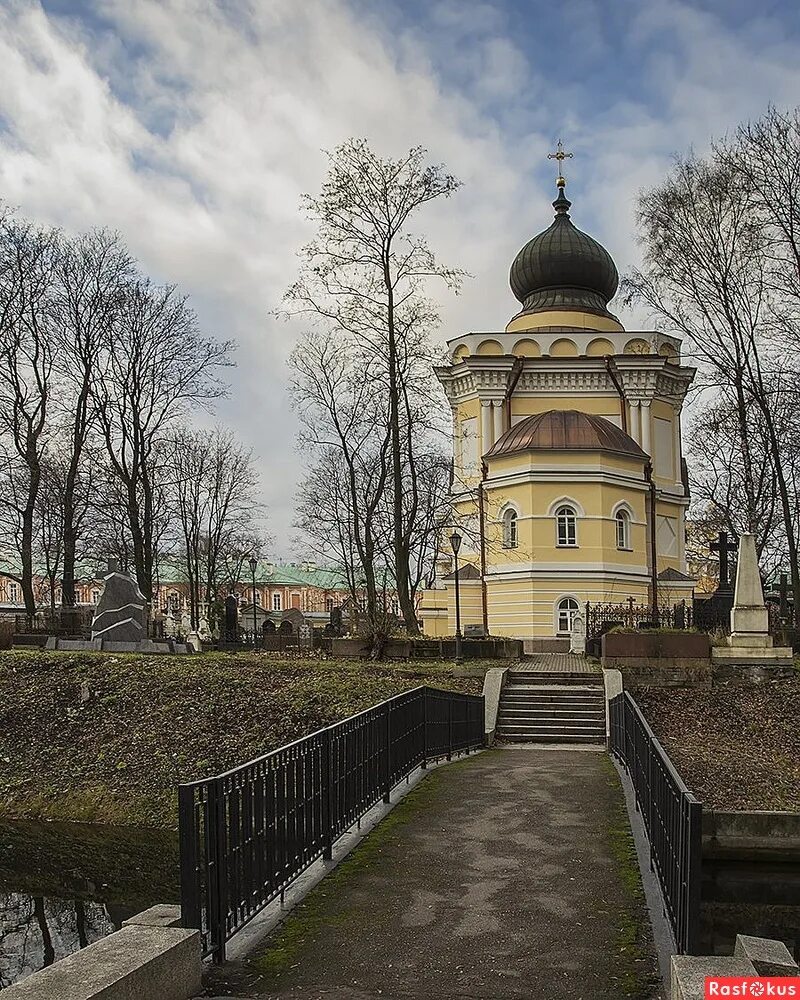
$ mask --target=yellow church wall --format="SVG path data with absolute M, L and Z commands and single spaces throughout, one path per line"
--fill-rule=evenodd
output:
M 569 338 L 560 338 L 552 342 L 548 353 L 552 357 L 577 357 L 579 353 L 575 341 Z
M 502 356 L 504 353 L 502 346 L 498 341 L 490 339 L 481 342 L 478 346 L 475 353 L 478 355 L 489 356 Z
M 537 357 L 541 356 L 541 347 L 535 340 L 527 338 L 523 338 L 516 343 L 512 349 L 512 353 L 517 356 L 524 357 Z
M 653 416 L 655 416 L 672 421 L 674 417 L 674 409 L 671 404 L 659 399 L 654 399 L 651 405 L 651 411 Z
M 595 330 L 599 332 L 620 332 L 624 330 L 620 323 L 612 319 L 584 312 L 565 310 L 553 310 L 538 313 L 518 315 L 507 324 L 504 332 L 511 333 L 519 331 L 535 330 L 547 327 L 570 327 L 582 330 Z
M 594 603 L 619 603 L 632 596 L 637 603 L 646 603 L 648 591 L 647 579 L 621 581 L 595 574 L 588 573 L 575 580 L 565 576 L 559 579 L 548 576 L 532 574 L 512 580 L 487 578 L 487 605 L 489 629 L 492 634 L 520 638 L 553 636 L 556 632 L 557 604 L 565 597 L 575 598 L 583 611 L 587 601 Z
M 512 425 L 517 418 L 545 412 L 555 409 L 562 410 L 574 409 L 586 413 L 618 419 L 620 415 L 620 401 L 618 395 L 598 396 L 556 396 L 546 395 L 524 396 L 517 394 L 512 397 Z
M 640 461 L 620 455 L 588 451 L 563 452 L 555 451 L 539 451 L 535 452 L 522 452 L 489 458 L 488 465 L 490 479 L 501 476 L 533 470 L 556 469 L 562 468 L 566 471 L 591 473 L 601 467 L 605 470 L 620 473 L 643 482 L 643 471 L 644 458 Z
M 504 487 L 491 487 L 491 479 L 487 485 L 486 516 L 487 566 L 543 562 L 549 564 L 560 562 L 566 566 L 590 563 L 609 563 L 632 567 L 641 566 L 645 559 L 647 534 L 646 530 L 645 493 L 621 483 L 566 483 L 537 481 L 514 484 Z M 555 512 L 561 501 L 572 504 L 577 509 L 576 546 L 558 546 Z M 631 514 L 630 530 L 631 549 L 617 549 L 615 511 L 619 503 L 624 503 Z M 517 546 L 511 549 L 504 546 L 502 514 L 510 505 L 517 511 Z
M 613 355 L 615 351 L 614 345 L 606 338 L 596 338 L 587 345 L 586 352 L 586 356 L 600 356 Z

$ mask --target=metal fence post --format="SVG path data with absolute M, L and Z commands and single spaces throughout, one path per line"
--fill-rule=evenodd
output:
M 198 846 L 196 834 L 194 788 L 180 784 L 178 791 L 181 906 L 181 924 L 183 928 L 200 929 L 202 921 L 198 880 Z
M 323 731 L 321 761 L 322 776 L 321 789 L 323 848 L 323 859 L 328 860 L 332 858 L 333 834 L 332 805 L 333 779 L 332 773 L 331 736 L 331 728 L 329 727 Z
M 387 702 L 385 713 L 385 773 L 383 803 L 390 803 L 391 781 L 391 702 Z
M 448 743 L 447 760 L 451 762 L 452 758 L 453 741 L 452 736 L 452 711 L 453 703 L 451 694 L 449 694 L 447 699 L 448 709 Z
M 647 763 L 648 823 L 649 856 L 650 870 L 654 871 L 654 848 L 653 844 L 654 832 L 653 819 L 655 800 L 653 785 L 653 748 L 651 742 L 647 741 Z
M 212 958 L 215 964 L 221 964 L 225 961 L 226 951 L 227 881 L 227 860 L 224 807 L 224 801 L 217 778 L 209 782 L 208 793 L 209 834 L 208 841 L 209 860 L 213 867 L 209 874 L 208 896 L 209 900 L 207 919 Z
M 700 948 L 699 936 L 700 928 L 702 859 L 702 804 L 692 797 L 688 801 L 688 840 L 687 893 L 686 938 L 682 952 L 692 955 L 699 954 Z
M 422 695 L 422 758 L 421 765 L 422 769 L 427 769 L 427 688 L 423 688 Z

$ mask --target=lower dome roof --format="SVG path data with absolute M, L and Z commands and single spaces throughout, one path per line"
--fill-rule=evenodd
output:
M 598 451 L 627 455 L 645 462 L 649 460 L 647 455 L 627 433 L 605 418 L 575 410 L 554 410 L 527 417 L 503 434 L 486 454 L 487 458 L 534 450 L 562 450 Z

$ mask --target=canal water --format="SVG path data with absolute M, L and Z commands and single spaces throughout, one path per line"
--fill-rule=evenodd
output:
M 800 963 L 800 864 L 761 863 L 704 860 L 701 917 L 701 952 L 705 954 L 732 955 L 737 933 L 782 940 Z
M 0 825 L 0 989 L 13 983 L 120 928 L 125 919 L 158 902 L 179 901 L 177 835 L 169 832 L 93 825 L 2 821 Z

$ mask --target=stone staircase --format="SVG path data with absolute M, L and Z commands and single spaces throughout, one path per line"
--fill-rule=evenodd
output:
M 602 677 L 599 673 L 569 672 L 562 670 L 510 670 L 500 698 L 497 726 L 497 738 L 508 742 L 565 743 L 597 745 L 604 743 L 606 734 L 604 695 Z

